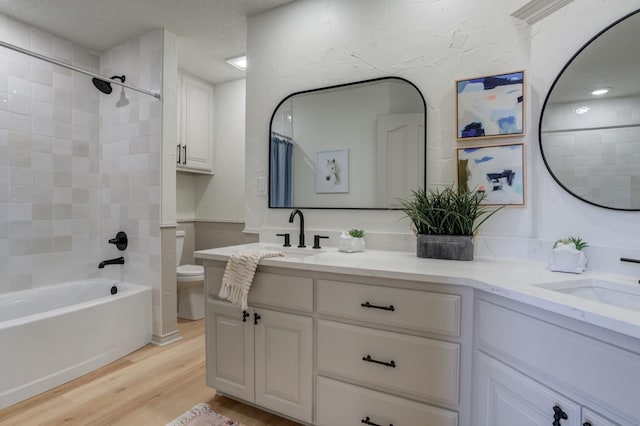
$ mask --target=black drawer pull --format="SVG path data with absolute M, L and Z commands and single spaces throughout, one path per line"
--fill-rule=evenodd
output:
M 379 309 L 387 311 L 395 311 L 395 309 L 393 305 L 389 305 L 388 307 L 384 306 L 379 306 L 370 304 L 368 301 L 364 303 L 361 303 L 361 307 L 368 308 L 372 308 Z
M 243 317 L 242 322 L 246 322 L 248 317 L 251 315 L 245 310 L 244 309 L 242 315 Z
M 363 361 L 379 364 L 393 368 L 397 367 L 396 366 L 396 364 L 392 359 L 390 362 L 386 362 L 380 361 L 373 359 L 370 355 L 366 355 L 368 356 L 362 358 Z
M 375 423 L 370 420 L 370 417 L 366 416 L 365 419 L 362 419 L 361 422 L 368 425 L 373 426 L 380 426 L 379 424 Z M 393 426 L 393 424 L 389 424 L 389 426 Z

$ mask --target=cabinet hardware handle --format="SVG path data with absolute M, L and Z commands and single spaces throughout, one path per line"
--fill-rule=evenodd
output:
M 361 420 L 361 424 L 362 423 L 372 426 L 381 426 L 371 421 L 369 416 L 366 416 L 365 418 Z M 389 424 L 389 426 L 393 426 L 393 424 Z
M 187 145 L 185 145 L 183 146 L 184 152 L 183 164 L 186 165 L 187 155 Z
M 379 306 L 370 304 L 368 301 L 364 303 L 361 303 L 361 307 L 379 309 L 387 311 L 395 311 L 395 309 L 393 305 L 385 306 Z
M 177 146 L 178 156 L 177 160 L 177 164 L 180 164 L 181 162 L 181 146 L 179 143 Z
M 589 422 L 585 422 L 584 421 L 583 426 L 591 426 L 593 425 Z
M 556 404 L 553 408 L 554 412 L 554 421 L 551 426 L 561 426 L 561 424 L 560 420 L 564 419 L 568 419 L 568 415 L 557 405 Z
M 242 315 L 243 317 L 242 322 L 246 322 L 248 317 L 251 315 L 245 310 L 244 309 Z
M 368 356 L 362 358 L 363 361 L 380 364 L 386 366 L 393 368 L 395 368 L 396 367 L 396 363 L 392 360 L 390 362 L 386 362 L 380 361 L 373 359 L 370 355 L 366 355 Z
M 261 317 L 258 313 L 254 313 L 254 325 L 257 325 L 258 324 L 258 320 L 262 319 L 261 318 Z

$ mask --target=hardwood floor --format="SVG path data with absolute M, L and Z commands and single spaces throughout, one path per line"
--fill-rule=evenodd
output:
M 201 401 L 211 405 L 214 410 L 247 426 L 273 425 L 278 426 L 293 426 L 298 424 L 219 395 L 205 384 L 205 353 L 204 320 L 194 321 L 179 321 L 178 327 L 184 340 L 164 347 L 149 345 L 117 361 L 61 386 L 0 411 L 0 426 L 60 425 L 86 425 L 163 426 Z

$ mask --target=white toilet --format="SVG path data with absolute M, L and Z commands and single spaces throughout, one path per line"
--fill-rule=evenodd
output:
M 176 266 L 178 309 L 178 317 L 183 319 L 196 320 L 204 318 L 205 314 L 204 281 L 204 267 L 201 265 L 180 265 L 184 244 L 185 231 L 181 230 L 176 230 Z

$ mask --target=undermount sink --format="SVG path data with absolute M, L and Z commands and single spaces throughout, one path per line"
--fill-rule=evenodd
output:
M 566 281 L 554 283 L 540 284 L 537 287 L 543 288 L 562 293 L 571 295 L 585 299 L 596 301 L 601 303 L 635 311 L 640 312 L 640 285 L 627 284 L 610 281 L 594 279 L 583 279 L 585 280 Z
M 270 244 L 261 244 L 257 247 L 262 250 L 273 250 L 283 252 L 287 257 L 296 258 L 304 258 L 316 255 L 325 252 L 325 250 L 319 249 L 313 249 L 309 247 L 305 248 L 291 247 L 283 247 L 282 245 Z

